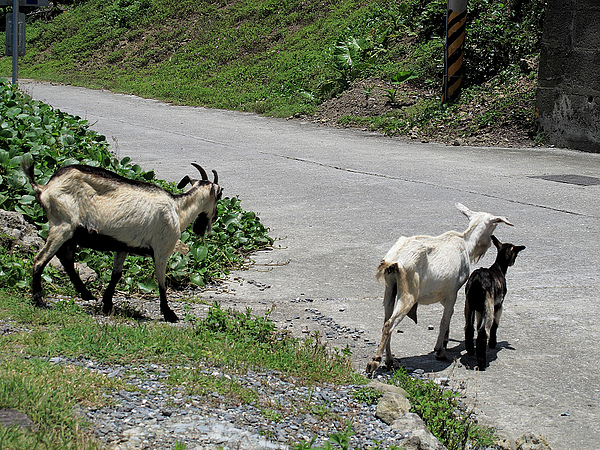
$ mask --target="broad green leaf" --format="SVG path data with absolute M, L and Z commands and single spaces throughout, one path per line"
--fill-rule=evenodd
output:
M 147 278 L 142 281 L 138 282 L 138 288 L 143 292 L 149 294 L 151 293 L 158 288 L 156 281 L 152 279 Z
M 205 246 L 198 246 L 196 247 L 191 247 L 190 249 L 190 253 L 198 263 L 204 260 L 208 254 L 208 248 Z
M 200 286 L 204 286 L 205 284 L 203 277 L 199 274 L 193 274 L 190 278 L 190 282 L 196 285 Z
M 17 106 L 13 106 L 6 111 L 5 115 L 9 118 L 13 118 L 19 114 L 21 113 L 21 108 Z
M 81 163 L 80 162 L 78 159 L 74 158 L 66 158 L 62 163 L 63 166 L 77 164 Z
M 35 196 L 31 195 L 23 195 L 19 200 L 19 202 L 23 205 L 27 205 L 32 203 L 36 200 Z

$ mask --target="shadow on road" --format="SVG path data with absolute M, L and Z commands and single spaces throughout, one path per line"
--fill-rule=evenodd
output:
M 503 350 L 517 350 L 506 341 L 502 341 L 498 342 L 496 348 L 494 349 L 487 348 L 487 360 L 489 366 L 498 359 L 498 354 Z M 476 355 L 470 356 L 464 352 L 461 356 L 459 361 L 463 366 L 469 370 L 474 370 L 477 364 Z

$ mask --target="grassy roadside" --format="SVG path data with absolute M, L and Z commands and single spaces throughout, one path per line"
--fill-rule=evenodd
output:
M 0 336 L 0 408 L 13 408 L 28 415 L 36 425 L 28 429 L 0 427 L 0 444 L 5 448 L 25 449 L 39 446 L 50 449 L 66 448 L 83 449 L 103 448 L 89 426 L 76 412 L 79 408 L 100 408 L 110 402 L 112 392 L 138 389 L 125 381 L 132 376 L 140 376 L 133 368 L 112 378 L 73 364 L 54 364 L 52 358 L 92 360 L 99 363 L 129 366 L 156 364 L 168 370 L 166 383 L 174 389 L 186 385 L 185 395 L 199 397 L 210 404 L 214 392 L 225 396 L 233 403 L 267 405 L 263 412 L 271 417 L 287 417 L 295 413 L 304 414 L 318 407 L 301 398 L 293 411 L 262 398 L 257 390 L 237 383 L 235 376 L 250 370 L 274 371 L 283 379 L 292 379 L 297 386 L 318 386 L 322 384 L 361 385 L 368 380 L 354 373 L 347 352 L 329 348 L 315 336 L 300 341 L 278 330 L 268 316 L 258 317 L 248 311 L 244 313 L 221 309 L 217 304 L 212 305 L 206 317 L 188 317 L 183 327 L 160 322 L 140 322 L 129 317 L 116 315 L 108 320 L 99 320 L 70 300 L 60 300 L 49 310 L 35 309 L 22 294 L 0 289 L 0 326 L 5 330 Z M 416 381 L 400 370 L 390 382 L 407 389 L 414 409 L 423 417 L 430 428 L 449 449 L 462 449 L 468 441 L 473 448 L 492 445 L 491 430 L 477 426 L 467 411 L 459 413 L 458 395 L 440 389 L 436 384 Z M 363 403 L 375 403 L 380 396 L 369 388 L 360 388 L 351 395 Z M 330 437 L 331 442 L 347 442 L 352 430 L 342 423 L 339 431 Z M 227 376 L 214 377 L 199 368 L 214 367 Z M 313 448 L 309 443 L 290 443 L 295 448 Z
M 42 13 L 31 11 L 28 20 L 28 49 L 20 64 L 20 76 L 130 93 L 176 103 L 255 112 L 276 117 L 313 116 L 330 100 L 341 97 L 357 83 L 368 79 L 387 84 L 381 94 L 386 107 L 352 114 L 371 95 L 366 91 L 350 99 L 353 106 L 339 120 L 339 125 L 367 127 L 392 135 L 460 138 L 477 144 L 475 137 L 485 132 L 516 129 L 525 142 L 529 136 L 541 142 L 543 137 L 533 135 L 535 89 L 537 84 L 537 66 L 545 0 L 470 1 L 466 37 L 464 96 L 450 107 L 440 105 L 443 65 L 443 35 L 445 31 L 446 0 L 223 0 L 201 3 L 185 0 L 175 3 L 163 0 L 64 1 Z M 0 74 L 10 75 L 11 58 L 0 58 Z
M 212 307 L 207 318 L 176 327 L 162 323 L 143 324 L 131 319 L 118 316 L 107 322 L 100 322 L 77 306 L 73 301 L 60 301 L 50 310 L 35 309 L 21 294 L 0 290 L 0 324 L 8 331 L 0 335 L 0 408 L 13 408 L 27 414 L 36 425 L 28 430 L 0 427 L 0 448 L 34 448 L 41 445 L 45 448 L 94 448 L 102 446 L 93 437 L 88 426 L 75 412 L 76 405 L 100 407 L 111 398 L 102 394 L 112 391 L 133 388 L 122 381 L 128 374 L 118 378 L 110 378 L 73 365 L 55 365 L 48 360 L 52 357 L 85 358 L 104 363 L 126 364 L 137 363 L 158 363 L 169 367 L 169 383 L 176 385 L 187 384 L 193 393 L 207 397 L 215 391 L 240 402 L 256 401 L 256 393 L 231 382 L 223 383 L 224 379 L 204 375 L 199 371 L 177 369 L 182 366 L 197 367 L 200 360 L 232 373 L 256 368 L 276 370 L 286 376 L 301 377 L 306 384 L 329 382 L 347 383 L 356 379 L 344 354 L 330 351 L 314 340 L 301 342 L 280 334 L 267 318 L 221 310 L 217 305 Z

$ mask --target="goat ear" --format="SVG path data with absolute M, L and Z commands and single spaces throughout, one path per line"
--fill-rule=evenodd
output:
M 502 247 L 502 243 L 493 235 L 492 234 L 491 239 L 492 241 L 495 246 L 498 250 Z
M 526 248 L 525 246 L 514 246 L 514 249 L 515 253 L 518 253 Z
M 186 175 L 179 183 L 177 186 L 178 189 L 182 189 L 184 187 L 189 183 L 191 184 L 192 183 L 190 178 Z
M 219 186 L 216 184 L 212 184 L 211 190 L 212 194 L 217 199 L 215 200 L 220 200 L 222 196 L 223 188 Z
M 456 201 L 455 206 L 461 213 L 462 213 L 470 220 L 474 212 L 462 204 L 457 202 Z
M 514 226 L 507 218 L 498 216 L 495 216 L 492 220 L 493 223 L 498 223 L 502 222 L 510 226 Z

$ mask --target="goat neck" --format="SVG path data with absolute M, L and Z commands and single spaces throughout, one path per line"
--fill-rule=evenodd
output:
M 483 257 L 492 243 L 491 237 L 497 225 L 502 222 L 510 226 L 514 226 L 507 218 L 499 216 L 495 216 L 489 213 L 483 212 L 475 212 L 460 203 L 454 205 L 470 220 L 469 227 L 462 234 L 464 239 L 467 251 L 471 262 L 476 262 Z
M 213 190 L 213 184 L 200 181 L 196 183 L 193 187 L 183 194 L 179 195 L 176 200 L 177 204 L 181 231 L 185 230 L 200 213 L 205 212 L 207 205 L 206 203 Z
M 477 262 L 482 257 L 483 257 L 491 245 L 491 236 L 498 224 L 486 224 L 482 217 L 478 215 L 470 224 L 463 234 L 463 236 L 468 255 L 471 262 Z

